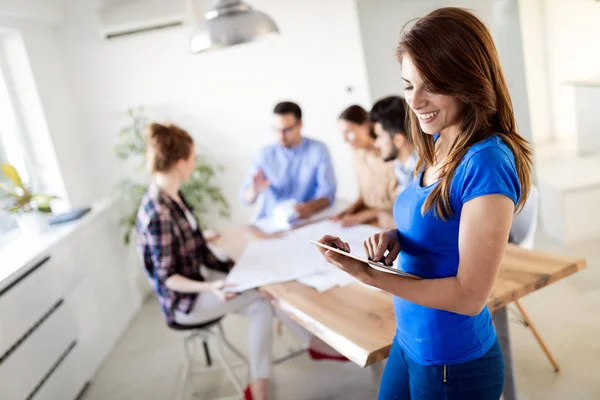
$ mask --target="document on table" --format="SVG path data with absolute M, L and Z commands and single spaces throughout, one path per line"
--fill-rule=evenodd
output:
M 271 235 L 289 230 L 293 227 L 289 222 L 277 220 L 276 218 L 272 217 L 266 217 L 258 220 L 253 224 L 254 226 L 266 234 Z
M 318 240 L 325 235 L 336 236 L 349 244 L 352 253 L 361 257 L 366 257 L 366 252 L 362 243 L 371 236 L 383 230 L 369 225 L 358 225 L 351 227 L 343 227 L 340 223 L 328 220 L 326 220 L 300 228 L 290 233 L 296 239 L 300 241 Z M 319 252 L 315 245 L 312 251 Z
M 321 211 L 306 219 L 293 219 L 287 218 L 292 215 L 289 209 L 289 203 L 286 202 L 282 207 L 282 210 L 277 209 L 273 216 L 261 218 L 252 224 L 266 234 L 270 235 L 291 230 L 295 226 L 307 224 L 325 219 L 335 215 L 345 209 L 348 205 L 346 201 L 339 200 L 332 206 L 328 207 Z
M 317 240 L 326 234 L 338 236 L 350 244 L 353 253 L 365 255 L 362 243 L 371 235 L 380 231 L 378 228 L 362 225 L 349 228 L 345 228 L 336 222 L 325 220 L 289 232 L 283 237 L 274 239 L 258 240 L 249 242 L 244 251 L 227 277 L 226 282 L 235 285 L 231 290 L 239 292 L 271 284 L 297 280 L 320 291 L 326 290 L 330 288 L 355 282 L 355 279 L 333 266 L 328 264 L 315 246 L 311 244 L 308 240 Z
M 234 285 L 230 291 L 239 292 L 270 284 L 291 281 L 317 272 L 322 266 L 320 254 L 310 250 L 311 244 L 300 243 L 292 238 L 286 237 L 274 239 L 258 240 L 249 242 L 244 251 L 227 277 L 226 282 Z
M 330 266 L 330 270 L 326 271 L 318 272 L 308 276 L 297 279 L 297 281 L 305 285 L 313 288 L 320 292 L 322 292 L 338 286 L 344 286 L 353 283 L 358 282 L 355 278 L 333 266 Z

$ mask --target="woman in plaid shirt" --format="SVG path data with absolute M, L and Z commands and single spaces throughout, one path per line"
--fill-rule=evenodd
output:
M 189 178 L 195 167 L 195 149 L 193 139 L 188 133 L 176 126 L 152 123 L 147 131 L 147 161 L 154 180 L 144 196 L 138 212 L 136 224 L 138 250 L 151 285 L 156 294 L 168 324 L 193 325 L 219 318 L 231 312 L 241 313 L 250 316 L 249 345 L 252 382 L 245 392 L 246 399 L 268 399 L 268 379 L 271 373 L 271 357 L 273 310 L 269 302 L 256 291 L 252 290 L 237 294 L 224 291 L 224 278 L 233 265 L 232 261 L 221 261 L 209 249 L 191 208 L 180 191 L 180 185 Z M 308 354 L 314 359 L 342 359 L 334 351 L 291 320 L 284 314 L 277 312 L 278 317 L 305 343 L 312 343 Z M 210 270 L 210 276 L 204 277 L 201 271 L 202 264 Z

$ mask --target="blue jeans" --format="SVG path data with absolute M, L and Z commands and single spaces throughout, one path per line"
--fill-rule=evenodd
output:
M 504 365 L 502 353 L 498 340 L 486 354 L 479 358 L 471 361 L 458 364 L 425 366 L 417 363 L 404 352 L 398 343 L 394 340 L 382 378 L 378 399 L 383 400 L 469 400 L 473 399 L 482 400 L 498 400 L 502 392 L 504 381 Z

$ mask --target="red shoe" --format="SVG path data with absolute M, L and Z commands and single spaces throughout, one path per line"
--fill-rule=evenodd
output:
M 245 388 L 244 393 L 244 400 L 253 400 L 252 391 L 251 393 L 250 385 L 249 385 Z
M 323 353 L 322 353 L 311 348 L 308 348 L 308 353 L 311 359 L 316 360 L 333 360 L 341 362 L 346 362 L 350 361 L 349 359 L 341 355 L 331 355 Z

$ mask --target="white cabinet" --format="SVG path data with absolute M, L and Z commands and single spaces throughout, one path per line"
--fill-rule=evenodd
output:
M 7 356 L 0 365 L 0 391 L 2 399 L 27 399 L 39 389 L 52 371 L 54 366 L 60 362 L 64 357 L 68 357 L 68 351 L 76 342 L 76 326 L 72 314 L 64 303 L 60 303 L 56 309 L 45 319 Z
M 39 260 L 35 261 L 24 273 L 19 279 L 0 292 L 0 338 L 0 356 L 4 354 L 28 332 L 46 313 L 50 312 L 52 308 L 60 299 L 54 280 L 54 275 L 50 265 L 52 261 L 49 256 L 44 256 Z
M 122 235 L 118 225 L 119 213 L 114 202 L 97 208 L 75 224 L 71 232 L 60 227 L 60 238 L 48 241 L 51 245 L 28 265 L 22 267 L 8 285 L 0 285 L 0 387 L 0 400 L 74 400 L 91 379 L 139 309 L 147 288 L 140 288 L 133 280 L 136 275 L 134 268 L 141 268 L 121 241 Z
M 600 80 L 595 81 L 586 81 L 572 82 L 574 89 L 574 95 L 575 101 L 577 145 L 580 155 L 590 155 L 600 153 L 600 115 L 598 112 L 597 107 L 600 102 Z
M 52 373 L 48 380 L 42 385 L 38 391 L 32 398 L 32 400 L 54 400 L 65 399 L 67 400 L 76 399 L 81 392 L 83 388 L 82 382 L 86 382 L 89 378 L 81 368 L 80 363 L 82 350 L 82 346 L 81 342 L 74 342 L 72 347 L 70 347 L 65 357 Z
M 565 244 L 569 244 L 596 239 L 600 238 L 600 175 L 600 156 L 590 157 L 575 157 L 568 159 L 556 160 L 551 163 L 540 165 L 538 169 L 538 183 L 540 194 L 540 218 L 542 227 L 547 234 Z

